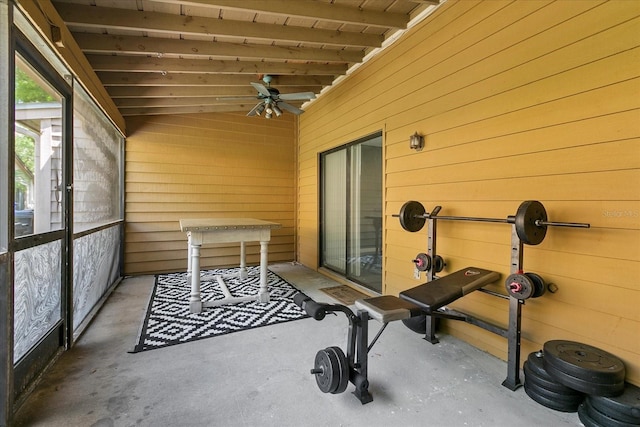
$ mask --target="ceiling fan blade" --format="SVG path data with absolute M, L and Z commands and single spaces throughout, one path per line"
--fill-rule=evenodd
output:
M 263 102 L 260 102 L 250 110 L 247 114 L 247 116 L 254 116 L 258 115 L 258 111 L 259 109 L 263 104 Z
M 285 100 L 306 100 L 315 99 L 316 97 L 314 93 L 312 92 L 298 92 L 300 93 L 296 93 L 280 94 L 279 97 L 280 99 Z
M 277 106 L 294 114 L 299 115 L 305 112 L 304 111 L 304 110 L 298 108 L 285 102 L 279 101 L 278 103 L 277 101 Z
M 267 88 L 263 85 L 259 83 L 251 82 L 251 85 L 261 94 L 267 97 L 269 97 L 272 95 L 271 94 Z

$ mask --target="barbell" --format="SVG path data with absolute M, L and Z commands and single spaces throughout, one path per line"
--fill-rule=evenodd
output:
M 493 218 L 451 216 L 438 216 L 441 206 L 436 206 L 432 212 L 427 213 L 423 205 L 417 201 L 408 201 L 402 207 L 399 214 L 392 216 L 399 217 L 402 228 L 411 232 L 416 232 L 422 229 L 427 219 L 486 222 L 515 224 L 516 232 L 519 238 L 524 244 L 533 245 L 538 245 L 544 240 L 548 226 L 590 228 L 590 224 L 586 223 L 552 222 L 548 220 L 546 211 L 542 203 L 538 201 L 524 201 L 519 207 L 515 216 L 509 216 L 505 219 Z

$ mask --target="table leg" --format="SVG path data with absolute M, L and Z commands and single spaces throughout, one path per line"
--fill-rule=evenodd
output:
M 269 302 L 270 296 L 267 285 L 267 275 L 268 253 L 268 241 L 260 241 L 260 286 L 258 296 L 258 301 L 264 303 Z
M 191 233 L 187 233 L 188 243 L 188 253 L 187 260 L 188 264 L 187 269 L 187 283 L 189 282 L 191 278 L 192 263 L 191 256 L 192 258 L 191 239 Z
M 246 266 L 246 249 L 245 242 L 243 241 L 241 242 L 240 253 L 240 269 L 239 276 L 241 280 L 245 280 L 248 278 L 248 274 Z
M 191 273 L 191 291 L 189 300 L 190 312 L 193 313 L 198 313 L 202 312 L 202 304 L 200 292 L 200 245 L 190 245 L 191 253 L 192 256 L 190 257 L 192 270 Z

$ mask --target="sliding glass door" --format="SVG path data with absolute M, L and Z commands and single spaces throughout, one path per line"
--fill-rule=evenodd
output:
M 377 292 L 382 291 L 382 255 L 381 251 L 382 237 L 382 136 L 378 133 L 342 147 L 320 154 L 321 188 L 320 200 L 321 212 L 320 217 L 321 266 L 332 270 L 355 282 Z
M 52 69 L 27 40 L 18 33 L 14 60 L 15 68 L 13 170 L 13 231 L 12 235 L 14 292 L 13 301 L 13 337 L 14 393 L 16 398 L 26 391 L 29 385 L 60 350 L 64 348 L 67 339 L 66 318 L 69 271 L 68 247 L 69 237 L 69 165 L 67 148 L 70 140 L 71 88 L 68 82 Z

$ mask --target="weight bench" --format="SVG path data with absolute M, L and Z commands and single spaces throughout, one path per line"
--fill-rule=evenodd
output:
M 357 309 L 366 310 L 370 317 L 384 323 L 397 320 L 403 320 L 424 314 L 431 315 L 438 315 L 437 311 L 446 305 L 490 283 L 497 281 L 500 277 L 500 273 L 473 267 L 469 267 L 435 280 L 401 292 L 398 297 L 390 296 L 383 296 L 356 300 L 355 305 Z
M 473 267 L 467 268 L 400 293 L 400 298 L 393 296 L 384 296 L 355 300 L 356 314 L 346 306 L 339 304 L 317 303 L 303 293 L 296 294 L 293 301 L 316 320 L 322 320 L 327 313 L 343 312 L 349 320 L 348 346 L 346 354 L 338 347 L 329 347 L 317 352 L 314 367 L 310 372 L 316 376 L 316 381 L 322 392 L 336 394 L 345 391 L 348 382 L 352 382 L 356 387 L 353 393 L 364 405 L 374 400 L 368 390 L 369 383 L 367 377 L 369 352 L 387 326 L 388 322 L 426 315 L 425 323 L 433 316 L 441 316 L 458 320 L 468 320 L 464 315 L 440 312 L 445 305 L 500 278 L 500 273 Z M 383 324 L 376 336 L 368 344 L 368 321 L 372 318 Z

